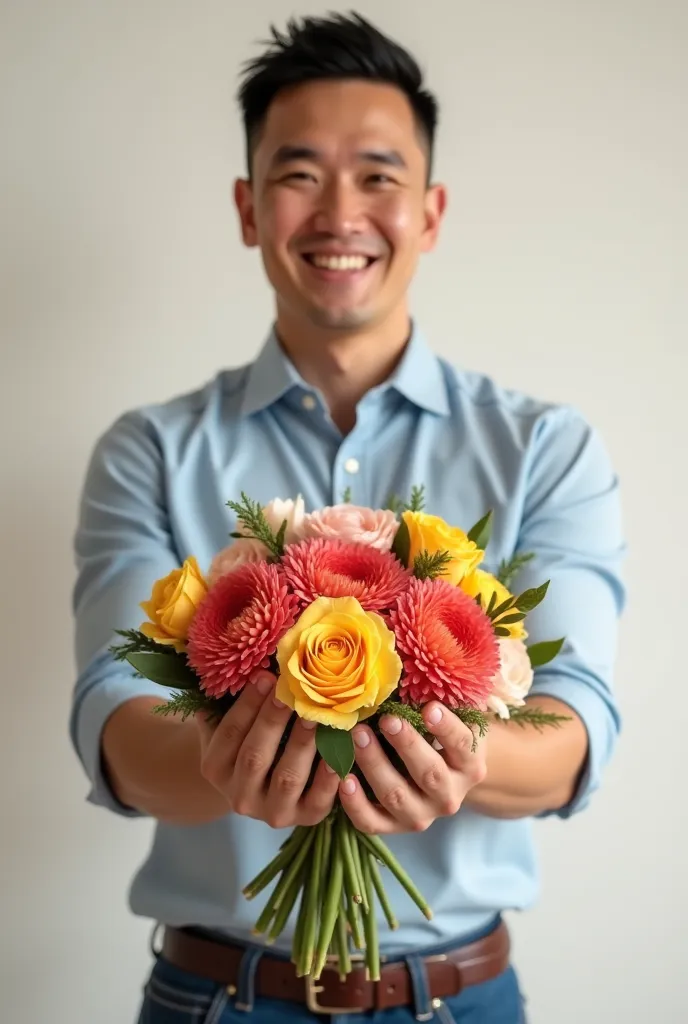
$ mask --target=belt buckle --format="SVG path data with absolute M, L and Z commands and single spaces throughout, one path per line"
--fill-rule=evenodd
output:
M 359 1014 L 365 1011 L 360 1007 L 349 1007 L 329 1006 L 319 1003 L 318 997 L 326 988 L 318 983 L 310 974 L 304 977 L 306 991 L 305 995 L 306 1005 L 309 1011 L 314 1014 L 340 1015 L 349 1014 Z M 364 962 L 365 958 L 362 954 L 350 954 L 350 962 Z M 327 957 L 325 969 L 328 969 L 327 963 L 336 960 L 336 956 L 331 955 Z

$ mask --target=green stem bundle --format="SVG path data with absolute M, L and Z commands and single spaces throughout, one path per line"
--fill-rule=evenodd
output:
M 380 867 L 387 867 L 426 916 L 432 917 L 430 909 L 417 888 L 380 838 L 360 833 L 351 823 L 340 806 L 317 826 L 295 828 L 272 861 L 242 890 L 248 899 L 253 899 L 278 879 L 253 928 L 255 935 L 265 935 L 267 944 L 275 943 L 296 912 L 292 944 L 292 958 L 299 976 L 309 976 L 317 980 L 329 961 L 343 979 L 352 971 L 351 946 L 363 951 L 367 978 L 376 982 L 380 976 L 378 904 L 390 929 L 398 928 L 398 923 L 385 890 Z

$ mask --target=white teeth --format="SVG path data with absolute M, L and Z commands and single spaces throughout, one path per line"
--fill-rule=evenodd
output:
M 320 254 L 316 254 L 312 256 L 312 263 L 318 268 L 336 271 L 348 271 L 361 270 L 366 268 L 369 261 L 368 257 L 360 255 L 339 256 Z

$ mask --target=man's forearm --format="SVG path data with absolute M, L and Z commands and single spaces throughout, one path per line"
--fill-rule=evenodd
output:
M 487 739 L 487 775 L 484 781 L 469 792 L 464 804 L 477 812 L 496 818 L 519 818 L 557 809 L 566 805 L 573 795 L 586 759 L 588 745 L 587 732 L 581 720 L 569 706 L 553 698 L 532 696 L 527 703 L 569 718 L 557 728 L 549 726 L 540 731 L 531 726 L 521 727 L 515 723 L 497 722 L 491 725 Z
M 167 823 L 180 824 L 198 824 L 214 820 L 229 813 L 229 806 L 222 796 L 200 773 L 200 736 L 192 720 L 154 715 L 150 710 L 160 701 L 150 697 L 140 697 L 123 704 L 109 718 L 103 731 L 102 747 L 104 766 L 108 780 L 117 798 L 121 803 Z

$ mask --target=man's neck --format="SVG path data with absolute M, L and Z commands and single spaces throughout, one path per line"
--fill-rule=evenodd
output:
M 283 317 L 278 317 L 276 328 L 280 343 L 303 379 L 321 392 L 326 401 L 333 420 L 343 433 L 348 433 L 355 426 L 357 404 L 368 391 L 388 379 L 400 361 L 410 337 L 411 327 L 409 316 L 405 314 L 368 330 L 342 332 L 330 331 L 308 325 L 292 325 Z

